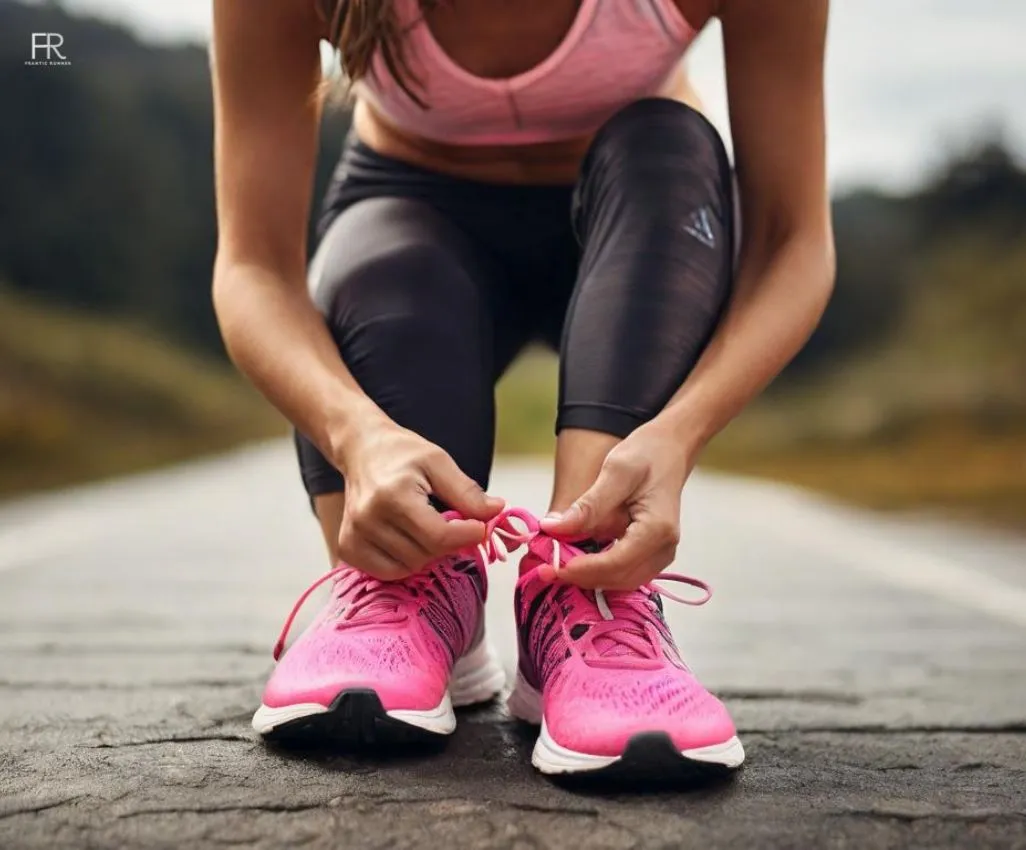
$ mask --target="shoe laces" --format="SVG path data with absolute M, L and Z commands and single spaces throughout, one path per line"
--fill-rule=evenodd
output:
M 653 620 L 657 615 L 661 620 L 661 607 L 656 599 L 663 598 L 691 606 L 702 606 L 712 598 L 712 589 L 706 582 L 683 574 L 664 572 L 634 591 L 576 590 L 580 597 L 598 612 L 599 619 L 591 621 L 586 617 L 579 620 L 571 630 L 571 638 L 577 625 L 585 624 L 586 630 L 574 638 L 577 648 L 585 662 L 595 666 L 611 666 L 629 663 L 644 666 L 649 665 L 663 653 L 662 643 Z M 550 564 L 557 575 L 564 564 L 580 552 L 573 547 L 553 538 Z M 680 596 L 659 585 L 664 582 L 674 582 L 702 590 L 702 596 L 695 598 Z M 668 628 L 665 637 L 670 640 Z
M 334 581 L 332 597 L 340 603 L 334 614 L 334 628 L 341 629 L 370 621 L 377 625 L 395 624 L 406 619 L 410 604 L 422 605 L 426 598 L 424 590 L 439 579 L 439 573 L 444 567 L 466 560 L 474 560 L 482 569 L 496 562 L 504 562 L 521 545 L 534 537 L 539 527 L 537 519 L 525 509 L 507 507 L 487 523 L 482 542 L 450 556 L 440 559 L 421 572 L 401 580 L 383 581 L 346 564 L 340 564 L 317 579 L 299 596 L 288 615 L 272 652 L 275 661 L 279 660 L 295 619 L 309 597 L 326 582 Z M 447 511 L 441 515 L 448 521 L 463 519 L 462 513 Z M 519 519 L 523 530 L 513 523 Z

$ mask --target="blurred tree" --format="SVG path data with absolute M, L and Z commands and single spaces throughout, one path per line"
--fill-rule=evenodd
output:
M 130 31 L 109 23 L 71 15 L 56 4 L 36 5 L 0 0 L 0 186 L 0 278 L 17 287 L 95 311 L 129 314 L 189 344 L 220 352 L 220 341 L 210 303 L 209 286 L 216 241 L 212 172 L 212 102 L 206 49 L 196 45 L 155 46 L 139 41 Z M 71 67 L 27 66 L 33 32 L 59 32 Z M 317 175 L 318 194 L 323 190 L 348 123 L 347 114 L 335 110 L 325 122 L 322 135 L 324 149 Z
M 925 267 L 941 268 L 935 259 L 943 256 L 949 266 L 972 245 L 974 258 L 981 261 L 978 245 L 986 245 L 994 262 L 1003 262 L 1003 255 L 1015 253 L 1026 237 L 1026 170 L 1018 163 L 1001 131 L 990 130 L 978 139 L 952 151 L 918 191 L 901 198 L 865 190 L 837 199 L 833 207 L 838 266 L 835 294 L 816 333 L 785 375 L 784 386 L 790 378 L 812 376 L 835 368 L 838 362 L 899 334 L 914 301 L 933 298 L 932 289 L 920 270 Z M 1018 293 L 1007 293 L 1026 302 L 1026 268 L 1022 268 Z M 1003 281 L 1013 280 L 1006 269 Z
M 900 320 L 904 307 L 905 291 L 903 285 L 904 270 L 914 234 L 907 201 L 871 191 L 860 191 L 836 201 L 833 206 L 837 264 L 835 292 L 816 332 L 788 370 L 787 377 L 792 378 L 825 370 L 846 354 L 880 341 L 889 334 Z
M 968 228 L 985 228 L 995 237 L 1021 237 L 1026 217 L 1026 172 L 1013 155 L 1004 131 L 1000 127 L 991 129 L 952 154 L 933 174 L 915 200 L 924 242 L 929 242 L 954 231 L 963 231 Z

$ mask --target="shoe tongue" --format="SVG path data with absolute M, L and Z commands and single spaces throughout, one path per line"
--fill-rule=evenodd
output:
M 637 654 L 622 641 L 618 640 L 607 633 L 599 636 L 594 640 L 593 645 L 599 657 L 619 657 Z M 570 637 L 576 641 L 584 637 L 591 629 L 594 623 L 581 622 L 574 625 L 570 630 Z
M 616 628 L 606 630 L 594 637 L 592 644 L 600 657 L 608 658 L 629 656 L 638 657 L 640 653 L 640 641 L 647 647 L 649 643 L 648 635 L 640 620 L 643 615 L 625 600 L 605 594 L 606 601 L 615 618 Z M 602 617 L 594 591 L 583 591 L 583 593 L 595 607 L 594 618 L 575 624 L 570 631 L 572 639 L 578 640 L 586 635 L 594 626 L 611 622 Z
M 605 631 L 596 637 L 592 644 L 600 657 L 639 656 L 639 651 L 631 645 L 637 645 L 639 641 L 648 641 L 644 628 L 637 621 L 643 616 L 625 601 L 606 593 L 606 600 L 621 627 L 611 632 Z M 570 542 L 555 539 L 545 534 L 538 534 L 528 544 L 528 551 L 520 562 L 520 576 L 542 565 L 553 563 L 557 545 L 560 561 L 564 564 L 578 555 L 599 552 L 608 546 L 607 542 L 585 539 Z M 579 590 L 580 594 L 587 600 L 586 612 L 570 629 L 570 637 L 576 641 L 586 636 L 594 626 L 609 622 L 603 618 L 594 590 Z M 625 595 L 618 592 L 617 597 Z M 618 638 L 617 633 L 624 637 Z

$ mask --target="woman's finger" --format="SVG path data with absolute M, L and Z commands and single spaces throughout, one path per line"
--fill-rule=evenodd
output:
M 366 548 L 366 555 L 362 557 L 367 565 L 359 568 L 364 572 L 383 581 L 399 581 L 409 578 L 411 573 L 403 564 L 395 559 L 386 552 L 373 544 L 368 544 Z
M 445 504 L 467 517 L 482 521 L 492 520 L 506 505 L 502 499 L 488 495 L 475 481 L 464 473 L 450 456 L 442 451 L 432 456 L 425 465 L 425 471 L 433 494 Z
M 475 546 L 482 542 L 485 532 L 485 524 L 477 520 L 446 520 L 427 500 L 412 495 L 400 507 L 395 516 L 395 523 L 426 552 L 429 560 L 454 554 L 466 548 Z
M 435 559 L 434 555 L 401 526 L 394 522 L 379 527 L 370 541 L 379 549 L 401 564 L 410 572 L 418 572 L 427 564 Z
M 542 529 L 547 533 L 566 538 L 599 536 L 613 526 L 623 514 L 624 505 L 636 490 L 642 476 L 638 471 L 607 459 L 594 484 L 565 511 L 560 515 L 551 515 L 541 520 Z
M 411 574 L 404 564 L 369 540 L 344 535 L 340 538 L 339 555 L 343 562 L 381 580 L 390 581 L 406 578 Z
M 611 590 L 633 590 L 650 580 L 673 561 L 677 543 L 676 534 L 670 529 L 665 529 L 658 523 L 635 522 L 628 529 L 627 533 L 609 548 L 599 553 L 580 555 L 558 571 L 543 567 L 542 577 L 564 581 L 589 589 L 601 588 Z

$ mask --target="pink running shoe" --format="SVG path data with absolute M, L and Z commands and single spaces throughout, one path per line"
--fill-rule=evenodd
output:
M 344 564 L 322 577 L 299 598 L 288 618 L 274 650 L 276 666 L 251 725 L 268 740 L 334 740 L 347 745 L 428 740 L 453 733 L 456 723 L 453 707 L 489 701 L 503 689 L 506 676 L 484 634 L 484 604 L 487 592 L 486 564 L 507 558 L 510 544 L 515 548 L 528 538 L 509 522 L 520 513 L 509 509 L 488 523 L 486 541 L 474 551 L 443 559 L 421 574 L 404 581 L 382 582 Z M 286 636 L 300 607 L 317 587 L 331 579 L 332 597 L 312 623 L 282 657 Z
M 725 772 L 740 767 L 745 755 L 726 707 L 700 684 L 681 659 L 663 615 L 660 595 L 688 604 L 703 604 L 712 596 L 708 586 L 697 580 L 665 573 L 659 579 L 685 582 L 706 592 L 701 600 L 687 601 L 649 584 L 636 592 L 582 590 L 562 582 L 543 583 L 537 569 L 547 563 L 558 569 L 582 550 L 539 533 L 530 543 L 515 593 L 515 614 L 519 637 L 519 668 L 515 688 L 507 704 L 513 716 L 542 727 L 531 761 L 544 774 L 616 773 L 660 765 Z

